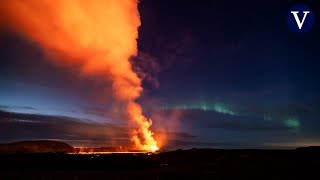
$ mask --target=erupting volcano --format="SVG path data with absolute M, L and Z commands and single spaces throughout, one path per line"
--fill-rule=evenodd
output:
M 137 8 L 138 0 L 93 0 L 89 1 L 85 0 L 45 0 L 41 1 L 35 0 L 11 0 L 2 2 L 0 9 L 2 24 L 5 24 L 9 28 L 36 43 L 49 55 L 50 55 L 56 64 L 66 67 L 79 67 L 82 73 L 88 75 L 96 75 L 111 80 L 112 84 L 114 98 L 125 105 L 127 117 L 135 127 L 130 127 L 130 129 L 135 129 L 131 134 L 131 139 L 137 149 L 148 151 L 154 151 L 158 150 L 158 145 L 150 128 L 152 121 L 147 119 L 143 114 L 141 106 L 135 102 L 139 98 L 142 90 L 141 80 L 132 69 L 129 59 L 137 54 L 137 47 L 138 29 L 140 25 L 140 20 L 139 13 Z

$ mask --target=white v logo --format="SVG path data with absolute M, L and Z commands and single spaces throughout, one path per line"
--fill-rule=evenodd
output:
M 292 15 L 293 14 L 297 24 L 299 28 L 300 29 L 301 29 L 303 25 L 305 20 L 308 13 L 310 13 L 310 11 L 303 11 L 304 15 L 303 20 L 302 18 L 302 23 L 300 20 L 298 16 L 299 11 L 291 11 Z

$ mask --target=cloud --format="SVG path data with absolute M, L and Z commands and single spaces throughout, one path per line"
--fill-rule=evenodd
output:
M 161 70 L 161 68 L 158 62 L 157 58 L 154 57 L 147 53 L 141 52 L 140 51 L 136 57 L 132 57 L 130 60 L 133 66 L 132 67 L 133 69 L 138 75 L 142 80 L 152 85 L 153 87 L 158 88 L 160 85 L 160 83 L 158 79 L 158 74 Z
M 5 111 L 0 109 L 0 143 L 12 142 L 17 141 L 24 140 L 47 139 L 62 141 L 70 144 L 74 146 L 119 146 L 130 145 L 131 143 L 129 136 L 129 130 L 126 124 L 99 123 L 87 120 L 64 116 L 58 116 L 38 114 L 29 114 Z M 172 132 L 156 131 L 156 134 L 160 135 L 164 134 L 168 137 L 168 141 L 165 147 L 176 147 L 180 141 L 189 141 L 197 137 L 193 135 L 183 132 Z
M 129 136 L 127 127 L 119 125 L 107 123 L 98 123 L 87 120 L 83 120 L 75 118 L 62 116 L 57 116 L 34 114 L 28 114 L 9 112 L 0 110 L 0 133 L 1 131 L 0 141 L 7 142 L 19 140 L 42 139 L 60 139 L 68 142 L 74 145 L 82 145 L 78 142 L 86 142 L 85 145 L 96 144 L 112 146 L 120 144 L 129 144 Z
M 29 106 L 12 106 L 0 105 L 0 110 L 8 110 L 6 111 L 10 110 L 8 111 L 13 110 L 35 110 L 37 109 Z

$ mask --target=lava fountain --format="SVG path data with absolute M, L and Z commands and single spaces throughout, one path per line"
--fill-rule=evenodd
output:
M 129 58 L 137 54 L 137 47 L 138 29 L 141 24 L 138 9 L 138 0 L 54 0 L 9 0 L 1 2 L 0 13 L 0 17 L 1 27 L 9 28 L 39 45 L 47 54 L 51 56 L 54 62 L 58 65 L 66 67 L 80 67 L 81 73 L 88 75 L 93 74 L 111 80 L 114 98 L 119 101 L 125 104 L 127 117 L 133 123 L 135 130 L 132 132 L 131 139 L 137 149 L 148 151 L 154 151 L 158 150 L 158 145 L 150 128 L 152 121 L 147 119 L 142 113 L 142 108 L 135 100 L 140 97 L 142 89 L 141 80 L 132 69 Z

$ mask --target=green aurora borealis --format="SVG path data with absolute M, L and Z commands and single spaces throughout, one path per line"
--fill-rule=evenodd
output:
M 262 114 L 252 114 L 248 113 L 236 108 L 232 108 L 232 106 L 222 103 L 213 103 L 199 102 L 195 102 L 193 103 L 174 104 L 161 106 L 161 109 L 166 110 L 185 110 L 206 111 L 210 111 L 227 115 L 234 116 L 249 116 L 251 115 L 262 118 L 267 124 L 269 120 L 270 121 L 279 121 L 283 123 L 288 128 L 296 130 L 300 128 L 300 122 L 298 118 L 297 117 L 293 117 L 282 115 L 282 116 L 275 114 L 271 112 L 265 112 Z

